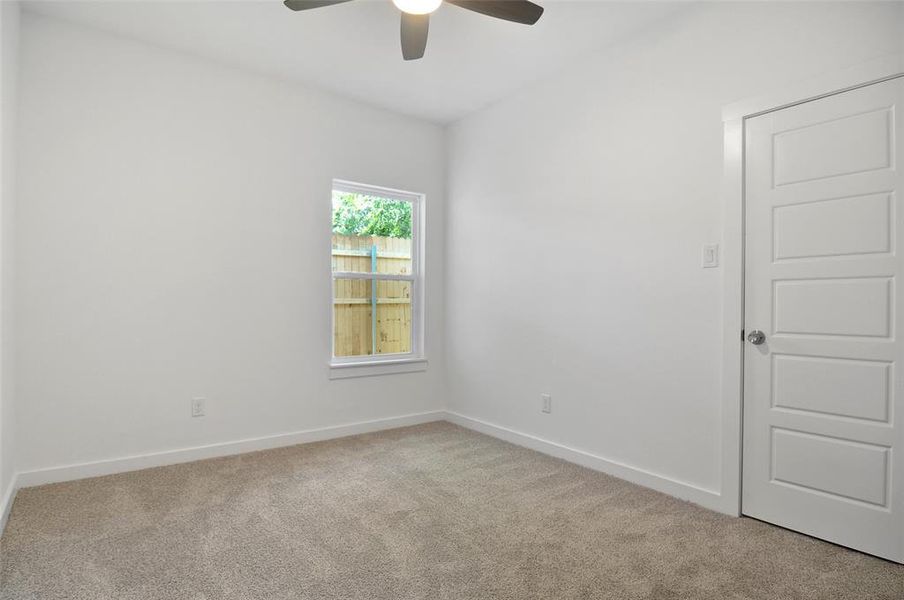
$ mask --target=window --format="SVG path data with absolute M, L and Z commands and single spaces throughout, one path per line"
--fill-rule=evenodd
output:
M 342 377 L 421 370 L 427 365 L 423 357 L 423 280 L 421 252 L 422 195 L 334 180 L 332 195 L 331 261 L 332 265 L 332 372 L 334 377 Z

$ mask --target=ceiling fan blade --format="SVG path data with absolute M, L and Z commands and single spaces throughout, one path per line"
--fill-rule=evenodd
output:
M 543 13 L 544 8 L 527 0 L 445 0 L 445 2 L 469 10 L 497 18 L 523 24 L 532 25 L 537 22 Z
M 419 15 L 415 15 L 403 12 L 401 15 L 401 47 L 404 60 L 415 60 L 424 57 L 427 40 L 429 25 L 429 14 Z
M 285 0 L 284 2 L 285 6 L 294 11 L 298 11 L 324 7 L 342 3 L 350 1 L 351 0 Z

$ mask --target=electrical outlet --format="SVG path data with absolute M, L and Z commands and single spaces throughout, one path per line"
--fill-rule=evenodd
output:
M 191 402 L 191 413 L 192 417 L 201 417 L 205 416 L 206 402 L 206 398 L 193 398 Z
M 551 413 L 551 395 L 546 393 L 541 394 L 541 398 L 542 402 L 541 411 L 548 414 Z
M 702 257 L 702 268 L 714 268 L 719 266 L 719 244 L 708 244 L 703 246 Z

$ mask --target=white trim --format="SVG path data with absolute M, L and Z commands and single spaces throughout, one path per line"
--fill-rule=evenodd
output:
M 368 280 L 405 281 L 414 282 L 418 279 L 413 275 L 408 275 L 388 274 L 364 272 L 348 272 L 334 271 L 332 273 L 333 279 L 345 279 Z
M 425 351 L 425 335 L 426 321 L 425 304 L 426 300 L 424 271 L 426 246 L 425 241 L 425 211 L 426 198 L 425 194 L 343 180 L 333 179 L 331 191 L 377 196 L 394 200 L 409 202 L 411 206 L 412 237 L 411 242 L 411 261 L 412 273 L 404 275 L 350 272 L 334 272 L 330 263 L 330 278 L 329 282 L 331 302 L 329 309 L 331 367 L 359 364 L 365 367 L 370 367 L 369 363 L 376 362 L 377 357 L 371 355 L 347 357 L 335 357 L 335 279 L 340 278 L 400 281 L 409 281 L 411 289 L 411 352 L 394 356 L 403 357 L 413 364 L 419 361 L 424 362 L 421 368 L 402 368 L 393 370 L 382 367 L 382 371 L 373 369 L 363 369 L 354 374 L 339 373 L 331 368 L 330 379 L 418 371 L 426 369 Z
M 22 488 L 107 475 L 251 452 L 326 440 L 444 420 L 444 411 L 439 410 L 361 422 L 234 441 L 92 462 L 74 464 L 18 473 L 18 486 Z
M 715 511 L 733 513 L 723 510 L 725 503 L 719 493 L 685 482 L 497 425 L 450 411 L 437 410 L 369 421 L 188 448 L 50 468 L 18 473 L 8 491 L 0 515 L 0 525 L 4 525 L 17 489 L 146 469 L 320 441 L 444 420 L 463 427 L 634 483 L 696 504 Z
M 721 377 L 722 406 L 721 425 L 721 496 L 724 503 L 720 511 L 737 516 L 741 514 L 740 495 L 743 365 L 743 342 L 740 338 L 744 323 L 744 250 L 743 223 L 744 217 L 743 200 L 734 193 L 743 190 L 743 122 L 738 120 L 725 123 L 724 132 L 722 247 L 723 280 L 722 301 L 722 354 Z
M 744 130 L 745 119 L 904 75 L 904 52 L 887 56 L 853 67 L 794 84 L 772 93 L 728 105 L 723 110 L 723 211 L 722 228 L 723 276 L 722 306 L 723 348 L 721 373 L 722 407 L 722 467 L 721 506 L 715 509 L 728 514 L 741 515 L 741 503 L 743 400 L 743 359 L 744 343 L 740 338 L 744 323 Z
M 719 493 L 714 491 L 625 464 L 583 451 L 457 413 L 446 411 L 446 419 L 454 424 L 579 465 L 691 502 L 712 510 L 723 512 L 724 503 Z
M 784 108 L 866 85 L 904 74 L 904 53 L 888 55 L 851 67 L 790 84 L 766 94 L 732 103 L 724 107 L 722 113 L 723 122 L 733 121 Z
M 14 474 L 6 492 L 0 500 L 0 537 L 1 539 L 5 530 L 18 488 L 18 475 Z
M 320 441 L 409 426 L 444 420 L 475 431 L 620 478 L 719 511 L 719 494 L 703 488 L 540 438 L 450 411 L 437 410 L 369 421 L 188 448 L 50 468 L 18 473 L 7 495 L 11 497 L 16 489 L 132 471 Z
M 427 371 L 428 361 L 422 358 L 410 358 L 392 359 L 388 359 L 360 362 L 330 363 L 330 379 L 340 379 L 406 373 Z
M 352 194 L 371 195 L 375 195 L 384 198 L 412 202 L 416 202 L 420 200 L 423 195 L 419 193 L 391 188 L 387 187 L 361 183 L 338 179 L 334 179 L 332 185 L 332 189 Z

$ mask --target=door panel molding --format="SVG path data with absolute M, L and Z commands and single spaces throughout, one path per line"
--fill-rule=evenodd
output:
M 765 94 L 730 104 L 723 108 L 723 177 L 722 262 L 723 276 L 722 299 L 722 403 L 721 482 L 718 507 L 721 512 L 736 516 L 741 515 L 743 376 L 743 347 L 740 335 L 744 327 L 744 131 L 745 121 L 756 116 L 898 77 L 904 77 L 904 51 L 780 88 Z M 878 172 L 880 179 L 875 179 L 876 173 L 868 174 L 870 181 L 856 175 L 839 190 L 830 179 L 819 183 L 829 189 L 836 189 L 838 198 L 889 192 L 894 189 L 894 176 L 886 170 Z M 891 360 L 890 356 L 878 350 L 869 350 L 862 358 L 873 360 Z M 815 185 L 813 199 L 826 198 L 825 190 Z M 795 260 L 787 259 L 788 266 L 793 268 Z M 793 186 L 779 189 L 780 194 Z M 848 260 L 858 260 L 855 255 Z
M 904 163 L 894 148 L 904 137 L 904 125 L 891 117 L 904 102 L 904 78 L 892 78 L 743 120 L 744 328 L 765 330 L 765 344 L 743 346 L 743 393 L 741 509 L 744 514 L 904 564 L 904 492 L 891 484 L 904 479 L 904 463 L 894 459 L 904 448 L 904 427 L 890 419 L 904 387 L 894 368 L 904 357 L 904 340 L 898 317 L 904 310 L 898 288 L 904 276 L 903 258 L 895 254 L 904 224 L 897 222 L 904 214 L 894 206 L 904 188 Z M 885 197 L 865 194 L 833 200 L 856 189 L 864 191 L 886 188 Z M 881 354 L 889 366 L 878 371 L 868 361 Z M 829 355 L 831 359 L 811 359 L 812 355 Z

